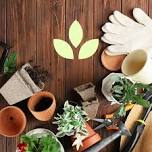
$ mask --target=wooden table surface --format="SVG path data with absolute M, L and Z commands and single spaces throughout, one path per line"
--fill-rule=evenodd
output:
M 102 50 L 107 46 L 101 41 L 97 52 L 93 57 L 83 60 L 66 60 L 57 55 L 57 54 L 54 50 L 52 43 L 53 38 L 60 38 L 69 42 L 68 35 L 68 30 L 71 23 L 76 19 L 80 22 L 84 30 L 85 36 L 83 42 L 93 38 L 99 38 L 103 34 L 101 31 L 101 26 L 108 20 L 108 16 L 115 10 L 121 11 L 127 15 L 131 16 L 132 10 L 135 7 L 140 7 L 152 17 L 152 0 L 0 0 L 0 39 L 12 46 L 12 50 L 17 52 L 18 57 L 17 59 L 18 67 L 27 61 L 32 60 L 34 65 L 40 65 L 46 69 L 50 74 L 49 80 L 46 86 L 45 90 L 48 90 L 55 94 L 58 105 L 64 102 L 69 96 L 72 88 L 90 81 L 97 82 L 109 73 L 102 65 L 100 61 L 100 57 Z M 28 122 L 25 132 L 34 128 L 43 126 L 47 128 L 51 126 L 51 122 L 42 122 L 38 121 L 31 115 L 27 109 L 26 105 L 26 101 L 21 102 L 23 103 L 17 104 L 26 114 Z M 0 152 L 15 152 L 16 145 L 18 138 L 7 138 L 0 136 Z M 98 111 L 98 117 L 110 110 L 108 105 L 102 97 L 100 109 Z M 119 152 L 114 142 L 101 151 L 104 152 Z M 8 104 L 1 98 L 0 109 Z M 103 136 L 107 136 L 107 133 L 103 133 Z M 75 50 L 75 54 L 77 54 L 78 50 Z

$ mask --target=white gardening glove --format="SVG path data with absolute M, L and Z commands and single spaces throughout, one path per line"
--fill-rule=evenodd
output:
M 102 29 L 105 33 L 101 39 L 105 42 L 109 44 L 113 44 L 108 47 L 108 51 L 106 51 L 107 54 L 112 55 L 116 55 L 127 54 L 134 50 L 139 49 L 147 49 L 152 47 L 152 20 L 144 11 L 139 8 L 135 8 L 133 11 L 133 14 L 134 18 L 139 22 L 136 22 L 128 17 L 124 15 L 118 11 L 114 11 L 113 15 L 109 16 L 109 20 L 112 21 L 107 23 L 102 27 Z

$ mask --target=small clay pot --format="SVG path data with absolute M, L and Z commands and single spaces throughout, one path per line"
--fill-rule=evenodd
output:
M 1 108 L 0 115 L 0 134 L 4 135 L 2 136 L 13 137 L 17 136 L 22 133 L 25 128 L 26 124 L 26 119 L 25 115 L 22 110 L 17 107 L 13 106 L 8 106 L 6 107 L 2 109 Z
M 104 67 L 109 70 L 112 71 L 117 71 L 121 69 L 121 67 L 122 63 L 126 56 L 127 55 L 122 55 L 110 56 L 106 53 L 106 49 L 102 52 L 101 57 L 101 61 Z
M 86 128 L 89 134 L 83 141 L 83 147 L 82 145 L 78 151 L 79 152 L 83 152 L 84 151 L 93 145 L 100 141 L 101 139 L 100 135 L 93 130 L 87 122 L 86 124 Z M 76 151 L 75 147 L 74 150 L 75 151 Z
M 29 99 L 28 104 L 28 108 L 35 118 L 41 121 L 47 121 L 51 119 L 55 111 L 56 107 L 56 101 L 54 95 L 52 93 L 44 91 L 40 92 L 39 92 L 35 94 Z

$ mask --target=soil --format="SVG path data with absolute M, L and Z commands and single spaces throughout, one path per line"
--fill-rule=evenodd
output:
M 36 85 L 39 85 L 40 81 L 44 83 L 47 81 L 48 77 L 48 72 L 45 70 L 41 68 L 39 67 L 41 66 L 34 66 L 33 68 L 27 67 L 25 69 L 28 73 L 33 81 L 34 81 Z
M 52 102 L 52 99 L 48 97 L 44 97 L 36 104 L 35 109 L 35 111 L 43 111 L 47 109 L 51 106 Z

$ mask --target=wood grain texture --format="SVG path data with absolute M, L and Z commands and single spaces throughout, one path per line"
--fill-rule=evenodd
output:
M 106 0 L 100 1 L 102 0 L 96 0 L 94 3 L 94 22 L 93 20 L 94 26 L 94 37 L 98 37 L 100 39 L 100 38 L 103 33 L 101 29 L 102 25 L 104 25 L 106 20 L 107 22 L 108 20 L 108 18 L 111 13 L 115 10 L 117 10 L 121 11 L 121 0 Z M 110 73 L 109 72 L 109 71 L 104 68 L 101 63 L 101 59 L 100 61 L 102 51 L 107 47 L 107 45 L 101 41 L 100 41 L 100 45 L 97 52 L 94 56 L 94 82 L 97 83 L 103 78 Z M 98 110 L 98 113 L 97 117 L 99 117 L 104 114 L 107 113 L 111 112 L 111 110 L 113 110 L 109 104 L 104 98 L 105 97 L 101 96 L 101 101 L 100 99 L 101 104 Z M 101 152 L 105 152 L 109 151 L 109 152 L 113 151 L 113 147 L 115 146 L 116 148 L 119 147 L 115 145 L 117 143 L 115 142 L 114 142 L 108 146 L 101 151 Z M 104 131 L 101 131 L 100 133 L 104 138 L 108 135 L 110 135 L 111 134 Z M 101 85 L 99 85 L 99 92 L 101 88 Z
M 127 15 L 131 17 L 132 17 L 132 12 L 133 8 L 134 8 L 138 7 L 142 9 L 147 13 L 148 13 L 148 10 L 149 6 L 148 8 L 149 2 L 149 0 L 135 0 L 131 1 L 133 0 L 129 0 L 125 1 L 127 0 L 122 0 L 122 12 Z
M 75 19 L 77 19 L 80 23 L 81 24 L 83 29 L 84 35 L 83 39 L 80 45 L 81 46 L 86 41 L 90 39 L 93 39 L 93 0 L 66 0 L 66 38 L 67 42 L 71 44 L 68 37 L 69 29 L 70 26 Z M 93 57 L 89 58 L 85 60 L 78 60 L 78 54 L 80 47 L 77 48 L 79 49 L 74 49 L 76 48 L 72 47 L 74 52 L 75 58 L 74 60 L 66 60 L 66 94 L 69 95 L 69 93 L 72 88 L 84 83 L 89 82 L 93 80 Z
M 152 0 L 0 0 L 0 40 L 7 42 L 12 48 L 11 50 L 17 51 L 18 57 L 17 61 L 18 67 L 31 59 L 33 65 L 39 65 L 48 71 L 50 75 L 45 90 L 48 90 L 55 94 L 58 105 L 63 104 L 64 100 L 70 97 L 70 93 L 73 87 L 92 81 L 96 84 L 110 72 L 101 65 L 100 56 L 103 50 L 107 45 L 100 41 L 100 45 L 95 55 L 92 57 L 85 60 L 78 60 L 77 58 L 80 47 L 87 40 L 95 38 L 100 38 L 102 34 L 101 27 L 108 20 L 108 16 L 115 10 L 121 11 L 127 15 L 132 16 L 132 9 L 135 7 L 140 7 L 152 16 L 151 5 L 152 7 Z M 72 46 L 69 40 L 68 34 L 70 25 L 76 19 L 81 23 L 84 33 L 84 38 L 77 50 L 73 47 L 75 58 L 74 60 L 67 60 L 60 57 L 55 51 L 52 43 L 54 38 L 57 38 L 65 40 Z M 37 127 L 42 127 L 54 129 L 56 128 L 51 127 L 51 122 L 40 122 L 33 117 L 28 110 L 26 105 L 28 101 L 24 101 L 16 105 L 22 109 L 26 114 L 28 123 L 25 132 L 26 132 Z M 0 152 L 14 152 L 18 138 L 7 138 L 0 136 Z M 101 115 L 113 111 L 116 107 L 111 107 L 108 102 L 104 99 L 100 92 L 101 83 L 99 83 L 99 93 L 101 105 L 98 111 L 97 117 L 101 117 Z M 117 147 L 118 140 L 105 148 L 100 152 L 117 152 L 118 146 Z M 0 109 L 8 104 L 1 97 Z M 104 131 L 101 131 L 103 138 L 111 134 Z M 62 140 L 70 146 L 68 139 L 66 142 Z M 66 152 L 71 151 L 66 149 Z
M 4 41 L 5 43 L 6 41 L 6 1 L 0 1 L 0 13 L 1 11 L 0 20 L 0 40 Z M 7 138 L 0 135 L 0 152 L 7 151 Z M 0 110 L 3 106 L 4 108 L 7 104 L 0 95 L 0 101 L 1 99 L 0 104 Z M 1 81 L 0 84 L 2 83 Z

